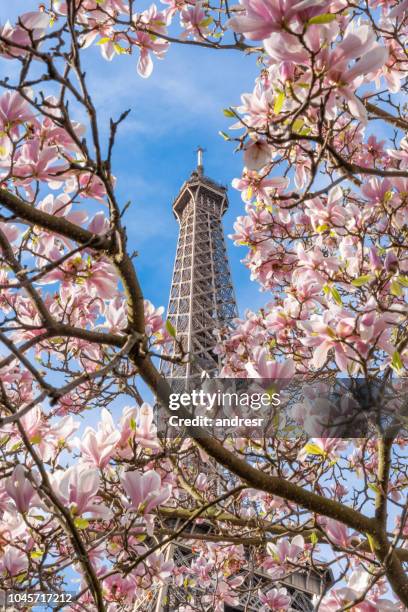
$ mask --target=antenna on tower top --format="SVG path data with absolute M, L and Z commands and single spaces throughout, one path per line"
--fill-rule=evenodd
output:
M 199 146 L 196 150 L 197 156 L 197 169 L 200 176 L 202 175 L 204 170 L 203 163 L 203 152 L 205 152 L 205 150 L 203 147 Z

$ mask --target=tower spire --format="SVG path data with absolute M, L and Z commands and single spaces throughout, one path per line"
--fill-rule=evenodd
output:
M 199 175 L 202 176 L 204 171 L 203 162 L 203 154 L 206 150 L 202 147 L 200 146 L 196 149 L 197 157 L 197 170 Z

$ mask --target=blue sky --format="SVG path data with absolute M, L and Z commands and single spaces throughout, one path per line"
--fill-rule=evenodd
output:
M 238 103 L 240 92 L 248 90 L 252 85 L 255 69 L 253 60 L 235 52 L 212 52 L 208 50 L 173 46 L 165 60 L 155 63 L 154 75 L 148 80 L 141 80 L 136 73 L 133 58 L 123 58 L 102 69 L 112 72 L 111 88 L 97 91 L 97 101 L 102 107 L 113 98 L 118 111 L 131 106 L 132 112 L 120 133 L 115 159 L 115 172 L 118 178 L 118 191 L 123 200 L 133 199 L 126 222 L 131 243 L 140 253 L 137 265 L 146 296 L 158 304 L 167 304 L 177 237 L 178 226 L 171 209 L 172 202 L 184 180 L 188 177 L 196 162 L 195 148 L 199 144 L 206 148 L 204 160 L 206 175 L 230 187 L 231 180 L 241 172 L 241 155 L 233 155 L 233 146 L 218 135 L 220 129 L 226 129 L 231 120 L 223 116 L 222 109 L 229 105 Z M 246 249 L 238 249 L 227 240 L 240 311 L 256 302 L 261 304 L 267 296 L 259 296 L 256 285 L 249 280 L 249 273 L 240 262 Z M 235 217 L 243 212 L 243 204 L 239 193 L 229 187 L 230 207 L 224 218 L 225 234 L 231 233 Z M 124 92 L 123 81 L 128 78 L 129 91 Z M 243 64 L 247 68 L 242 75 Z
M 141 79 L 136 72 L 137 57 L 117 57 L 110 63 L 100 58 L 100 49 L 94 47 L 84 51 L 84 58 L 103 133 L 107 134 L 110 115 L 117 118 L 124 109 L 132 108 L 131 113 L 119 132 L 114 160 L 114 173 L 117 178 L 117 193 L 121 202 L 133 201 L 125 219 L 129 237 L 130 249 L 139 253 L 136 263 L 145 296 L 156 305 L 167 305 L 177 238 L 178 226 L 170 208 L 183 182 L 194 168 L 196 159 L 194 151 L 198 145 L 205 147 L 205 171 L 207 175 L 229 187 L 230 207 L 224 218 L 225 235 L 232 233 L 234 219 L 245 210 L 240 195 L 231 186 L 231 179 L 240 175 L 242 167 L 241 154 L 233 154 L 233 144 L 224 141 L 217 132 L 227 129 L 232 120 L 224 117 L 223 108 L 240 103 L 240 94 L 252 90 L 257 71 L 254 59 L 236 51 L 214 51 L 196 47 L 172 45 L 164 60 L 154 60 L 154 74 L 148 79 Z M 228 238 L 227 243 L 240 314 L 248 307 L 257 308 L 268 301 L 268 296 L 259 293 L 257 284 L 250 281 L 248 271 L 239 261 L 245 256 L 246 248 L 236 248 Z M 13 4 L 0 3 L 0 24 L 7 19 L 14 20 L 17 14 L 34 9 L 39 5 L 32 0 L 14 0 Z M 1 77 L 10 72 L 12 63 L 2 61 L 0 65 Z

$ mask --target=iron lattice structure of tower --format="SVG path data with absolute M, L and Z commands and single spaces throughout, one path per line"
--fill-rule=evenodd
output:
M 176 337 L 189 357 L 185 363 L 162 362 L 162 373 L 167 377 L 193 379 L 205 372 L 210 376 L 216 375 L 218 368 L 218 358 L 214 351 L 216 340 L 215 330 L 230 324 L 238 314 L 224 238 L 222 223 L 222 218 L 228 207 L 227 188 L 204 176 L 202 158 L 203 149 L 198 148 L 198 167 L 183 185 L 173 204 L 173 211 L 180 225 L 179 235 L 168 308 L 168 318 L 176 333 Z

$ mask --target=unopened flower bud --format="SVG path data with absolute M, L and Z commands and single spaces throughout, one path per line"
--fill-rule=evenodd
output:
M 293 80 L 294 74 L 294 64 L 293 62 L 283 61 L 280 67 L 280 76 L 282 80 L 284 82 Z
M 369 259 L 370 265 L 374 270 L 378 270 L 382 269 L 383 265 L 383 263 L 381 259 L 378 254 L 377 248 L 376 247 L 372 247 L 369 252 Z
M 386 255 L 384 265 L 387 272 L 394 273 L 398 270 L 398 260 L 394 252 L 390 250 L 388 250 Z

